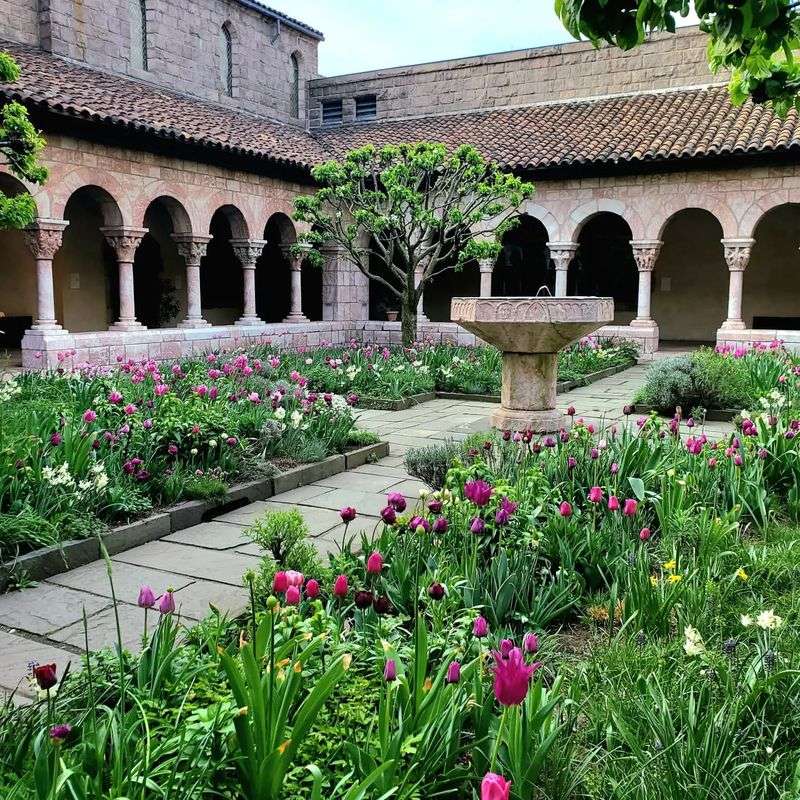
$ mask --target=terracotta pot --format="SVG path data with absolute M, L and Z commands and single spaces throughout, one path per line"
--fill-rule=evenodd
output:
M 399 315 L 399 311 L 394 311 L 390 310 L 386 312 L 387 321 L 394 322 L 398 320 Z

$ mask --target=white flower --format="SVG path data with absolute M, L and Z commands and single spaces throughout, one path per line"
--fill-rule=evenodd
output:
M 305 363 L 306 365 L 310 365 L 313 363 L 313 359 L 309 357 L 305 359 Z
M 193 448 L 190 450 L 190 454 L 193 455 L 197 455 L 198 451 L 197 448 Z
M 700 633 L 690 625 L 687 625 L 684 630 L 685 639 L 684 646 L 684 650 L 689 657 L 696 656 L 701 654 L 706 650 Z
M 275 417 L 279 420 L 283 420 L 286 415 L 286 409 L 281 406 L 276 409 L 274 413 Z
M 291 415 L 291 424 L 295 429 L 299 427 L 302 419 L 302 415 L 299 410 L 295 409 Z
M 740 620 L 741 624 L 745 627 L 749 627 L 754 624 L 754 620 L 752 616 L 748 614 L 743 614 L 745 615 L 741 615 Z
M 421 499 L 424 499 L 429 496 L 430 492 L 430 490 L 426 488 L 423 488 L 419 490 L 419 495 Z
M 214 448 L 216 448 L 218 443 L 216 439 L 213 439 L 209 440 L 209 447 L 213 449 Z
M 770 609 L 761 612 L 756 619 L 756 624 L 764 630 L 772 630 L 777 629 L 781 625 L 783 621 L 781 617 L 774 614 L 774 610 Z
M 23 391 L 14 378 L 12 380 L 0 381 L 0 403 L 5 402 L 20 394 Z

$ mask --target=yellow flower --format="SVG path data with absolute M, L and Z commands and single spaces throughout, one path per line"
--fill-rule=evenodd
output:
M 675 560 L 671 560 L 667 562 L 664 562 L 662 566 L 666 570 L 671 571 L 675 570 L 677 565 Z
M 659 580 L 657 576 L 651 574 L 650 578 L 650 582 L 653 587 L 657 587 L 659 583 Z
M 749 578 L 749 576 L 744 569 L 745 568 L 740 567 L 736 573 L 736 577 L 742 581 L 747 581 Z
M 678 574 L 673 574 L 668 577 L 668 581 L 671 583 L 677 583 L 683 580 L 683 576 Z

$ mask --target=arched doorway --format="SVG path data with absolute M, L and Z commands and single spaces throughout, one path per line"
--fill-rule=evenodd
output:
M 715 340 L 716 332 L 726 317 L 728 286 L 728 270 L 721 241 L 724 235 L 721 224 L 711 212 L 700 208 L 687 208 L 676 213 L 665 223 L 660 237 L 662 244 L 652 276 L 651 315 L 657 324 L 662 342 L 709 343 Z
M 64 212 L 64 218 L 70 223 L 64 232 L 62 245 L 56 254 L 53 263 L 53 276 L 57 318 L 61 324 L 71 332 L 95 331 L 105 329 L 119 317 L 119 280 L 117 256 L 100 229 L 104 227 L 121 227 L 122 217 L 118 204 L 105 189 L 95 186 L 85 186 L 75 191 L 68 200 Z
M 201 260 L 200 274 L 201 280 L 202 315 L 211 325 L 231 325 L 242 315 L 244 282 L 242 265 L 235 253 L 231 241 L 238 239 L 248 239 L 248 228 L 242 212 L 233 205 L 221 206 L 213 215 L 208 229 L 212 237 L 208 244 L 205 256 Z
M 599 212 L 583 223 L 578 235 L 578 249 L 568 272 L 568 295 L 611 296 L 615 302 L 615 324 L 627 324 L 637 315 L 638 274 L 630 243 L 632 235 L 629 225 L 622 217 L 612 212 Z
M 264 238 L 267 243 L 257 264 L 256 275 L 256 305 L 258 316 L 266 322 L 280 322 L 289 314 L 291 287 L 291 264 L 288 249 L 297 240 L 294 226 L 288 216 L 282 213 L 275 213 L 268 219 L 264 232 Z
M 33 255 L 27 245 L 23 231 L 0 229 L 0 316 L 0 366 L 21 363 L 18 353 L 25 330 L 31 327 L 37 315 L 36 267 Z M 16 197 L 27 193 L 25 186 L 10 175 L 2 173 L 0 177 L 0 192 L 9 197 Z
M 464 296 L 480 296 L 480 274 L 477 261 L 473 260 L 466 263 L 459 269 L 448 269 L 440 274 L 433 277 L 425 286 L 423 297 L 423 304 L 425 315 L 429 320 L 439 322 L 449 322 L 451 318 L 451 302 L 453 297 Z
M 191 233 L 191 227 L 187 213 L 181 204 L 173 198 L 164 196 L 151 202 L 144 215 L 143 224 L 148 230 L 137 250 L 134 265 L 135 305 L 139 321 L 148 328 L 175 327 L 186 315 L 186 293 L 185 264 L 172 237 L 172 233 Z
M 492 276 L 492 294 L 499 297 L 510 296 L 534 296 L 542 286 L 547 286 L 552 294 L 555 289 L 555 270 L 548 248 L 548 233 L 541 221 L 528 215 L 522 215 L 517 225 L 505 234 L 502 241 L 502 249 L 498 257 Z
M 746 327 L 755 329 L 800 330 L 800 215 L 800 203 L 787 203 L 775 207 L 766 212 L 755 227 L 753 235 L 755 241 L 744 277 L 742 304 L 742 316 Z

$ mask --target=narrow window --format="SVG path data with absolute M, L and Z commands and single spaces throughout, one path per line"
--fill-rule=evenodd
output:
M 322 100 L 322 124 L 333 124 L 342 122 L 342 100 Z
M 227 23 L 221 27 L 221 51 L 220 55 L 221 71 L 221 80 L 227 95 L 233 97 L 233 44 L 231 31 Z
M 131 32 L 131 62 L 133 67 L 144 70 L 148 70 L 147 33 L 146 0 L 129 0 L 129 8 Z
M 300 64 L 298 56 L 292 53 L 291 58 L 292 75 L 291 90 L 291 116 L 297 119 L 300 115 Z
M 357 120 L 364 120 L 375 119 L 377 114 L 377 103 L 375 95 L 363 95 L 355 98 L 355 115 Z

